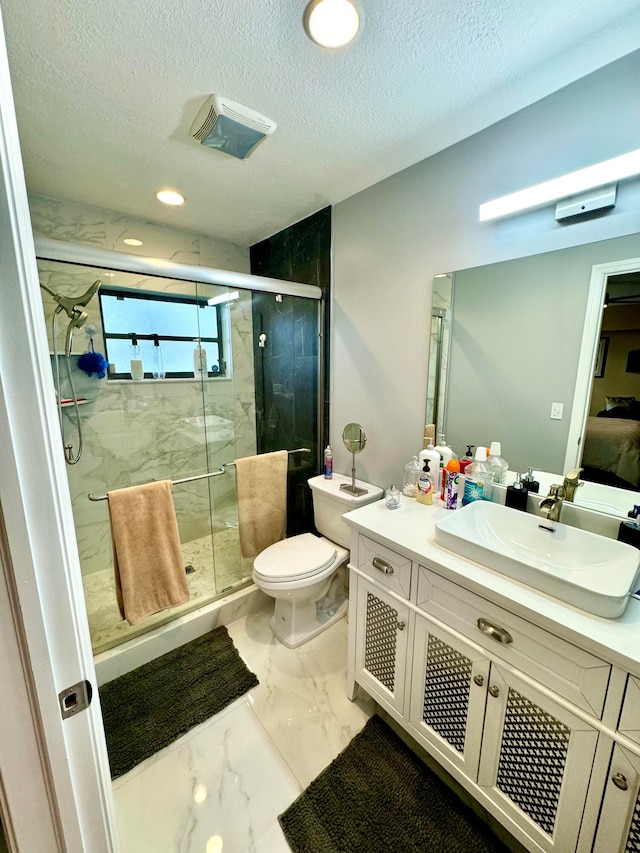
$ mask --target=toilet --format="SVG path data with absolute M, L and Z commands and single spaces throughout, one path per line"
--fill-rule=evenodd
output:
M 349 557 L 350 529 L 342 519 L 342 515 L 356 508 L 379 500 L 384 495 L 381 488 L 356 480 L 356 485 L 367 490 L 367 494 L 355 496 L 340 489 L 341 484 L 351 485 L 351 477 L 335 474 L 330 480 L 321 475 L 307 480 L 312 492 L 315 527 L 323 536 L 306 533 L 279 541 L 262 551 L 254 560 L 252 577 L 257 586 L 275 599 L 275 607 L 270 626 L 277 639 L 289 648 L 296 648 L 330 626 L 344 615 L 348 606 L 346 565 Z

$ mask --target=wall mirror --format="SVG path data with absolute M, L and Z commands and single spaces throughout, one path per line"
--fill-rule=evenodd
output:
M 368 490 L 360 487 L 356 486 L 356 476 L 355 455 L 363 450 L 366 444 L 366 435 L 361 425 L 356 423 L 349 423 L 344 427 L 342 435 L 343 442 L 345 446 L 352 454 L 352 464 L 351 471 L 352 479 L 350 484 L 341 484 L 340 489 L 356 496 L 367 494 Z
M 451 273 L 452 290 L 449 307 L 444 304 L 449 291 L 439 295 L 440 307 L 449 312 L 450 337 L 439 362 L 439 427 L 459 455 L 468 444 L 487 445 L 498 440 L 512 471 L 525 471 L 529 467 L 559 475 L 579 464 L 586 468 L 583 478 L 633 492 L 640 488 L 640 413 L 633 403 L 640 400 L 640 326 L 640 235 L 637 234 Z M 435 389 L 431 383 L 427 391 L 428 411 Z M 442 291 L 442 279 L 435 279 L 434 292 Z

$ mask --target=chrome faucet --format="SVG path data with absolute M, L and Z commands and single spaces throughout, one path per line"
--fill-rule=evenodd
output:
M 555 484 L 550 486 L 549 494 L 540 502 L 539 506 L 540 510 L 550 522 L 559 522 L 563 503 L 565 496 L 564 485 Z
M 579 476 L 583 469 L 584 468 L 576 468 L 565 475 L 563 483 L 564 497 L 567 501 L 573 502 L 574 500 L 576 489 L 584 485 L 584 482 L 579 482 Z

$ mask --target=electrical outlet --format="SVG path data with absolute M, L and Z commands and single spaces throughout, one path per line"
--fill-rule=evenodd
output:
M 557 403 L 552 403 L 551 410 L 550 419 L 556 419 L 560 420 L 563 418 L 563 414 L 564 404 L 556 402 Z

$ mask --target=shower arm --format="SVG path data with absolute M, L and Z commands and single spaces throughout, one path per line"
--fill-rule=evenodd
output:
M 88 303 L 98 290 L 101 285 L 101 280 L 96 280 L 87 290 L 84 294 L 74 297 L 64 296 L 54 291 L 46 285 L 40 283 L 40 287 L 48 293 L 54 300 L 58 306 L 56 313 L 64 310 L 72 322 L 75 321 L 76 326 L 82 325 L 86 320 L 88 315 L 82 310 Z

